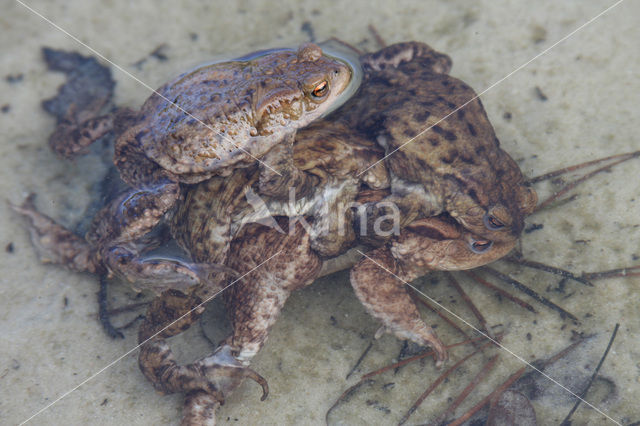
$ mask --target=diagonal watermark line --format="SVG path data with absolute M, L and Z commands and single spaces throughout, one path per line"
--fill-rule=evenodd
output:
M 412 142 L 449 117 L 486 93 L 510 77 L 524 68 L 532 62 L 536 60 L 581 30 L 624 1 L 625 0 L 619 0 L 577 28 L 554 43 L 550 46 L 503 77 L 455 109 L 432 125 L 424 129 L 398 147 L 357 174 L 358 177 L 379 163 L 383 161 L 405 146 Z
M 87 49 L 143 86 L 185 114 L 194 119 L 211 131 L 219 136 L 241 151 L 242 151 L 281 177 L 280 173 L 238 145 L 231 139 L 212 128 L 212 127 L 189 112 L 176 103 L 170 100 L 146 83 L 141 80 L 123 67 L 112 61 L 96 50 L 82 41 L 78 38 L 61 27 L 22 1 L 20 0 L 14 0 L 18 3 L 31 12 Z
M 621 423 L 615 420 L 597 407 L 585 400 L 550 376 L 539 369 L 514 352 L 470 323 L 460 316 L 459 316 L 446 307 L 424 293 L 411 284 L 407 282 L 366 254 L 358 249 L 357 251 L 377 266 L 391 275 L 406 285 L 410 287 L 415 291 L 448 313 L 452 316 L 466 325 L 482 336 L 532 369 L 563 389 L 574 397 L 578 399 L 617 425 L 622 426 Z
M 281 253 L 282 249 L 247 272 L 193 308 L 151 336 L 105 366 L 81 382 L 73 388 L 63 394 L 44 407 L 39 410 L 34 414 L 19 424 L 21 426 L 27 423 L 40 414 L 45 411 L 76 390 L 99 375 L 148 342 L 157 336 L 165 330 L 197 309 L 204 305 L 248 275 L 262 266 Z

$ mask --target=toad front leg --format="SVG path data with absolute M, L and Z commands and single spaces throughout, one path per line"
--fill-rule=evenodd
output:
M 321 260 L 310 248 L 309 236 L 298 222 L 292 234 L 283 234 L 271 228 L 256 224 L 247 225 L 232 242 L 227 265 L 240 273 L 242 277 L 238 282 L 232 284 L 224 295 L 234 331 L 213 354 L 186 366 L 178 366 L 164 338 L 183 330 L 198 314 L 198 308 L 154 337 L 155 333 L 163 328 L 155 324 L 167 324 L 167 318 L 177 319 L 196 305 L 200 298 L 183 296 L 189 309 L 165 309 L 169 294 L 162 295 L 166 302 L 158 302 L 152 307 L 139 336 L 142 346 L 139 360 L 142 371 L 158 390 L 168 393 L 186 392 L 183 424 L 212 424 L 212 417 L 218 405 L 247 377 L 255 380 L 263 386 L 263 400 L 267 392 L 266 381 L 247 367 L 250 361 L 265 343 L 270 329 L 291 292 L 312 282 L 320 271 Z M 213 295 L 202 295 L 202 300 L 206 300 Z M 282 228 L 287 228 L 286 224 L 281 223 Z
M 294 162 L 293 144 L 295 139 L 295 134 L 289 134 L 282 143 L 272 148 L 262 159 L 260 163 L 259 191 L 261 195 L 272 197 L 279 199 L 287 199 L 293 189 L 296 198 L 298 199 L 308 194 L 312 188 L 313 183 L 313 179 L 297 168 Z
M 167 289 L 184 289 L 208 279 L 209 267 L 193 264 L 179 260 L 150 257 L 144 255 L 147 244 L 140 242 L 160 221 L 182 195 L 179 183 L 165 181 L 154 185 L 149 185 L 136 189 L 132 189 L 118 197 L 96 215 L 86 238 L 91 245 L 96 247 L 99 259 L 109 272 L 126 279 L 137 287 L 152 289 L 159 293 Z
M 159 293 L 168 289 L 185 289 L 193 285 L 203 283 L 214 288 L 220 278 L 212 279 L 212 274 L 234 273 L 221 265 L 193 263 L 184 260 L 145 256 L 144 251 L 149 248 L 149 241 L 140 240 L 152 230 L 180 196 L 180 186 L 174 182 L 157 186 L 133 190 L 120 196 L 98 213 L 85 239 L 60 225 L 50 218 L 37 211 L 33 203 L 33 197 L 29 197 L 21 206 L 11 205 L 12 209 L 27 219 L 32 241 L 42 262 L 61 264 L 75 271 L 103 274 L 115 274 L 135 284 L 139 288 L 151 289 Z
M 436 354 L 437 365 L 447 360 L 447 351 L 434 332 L 420 317 L 418 310 L 408 293 L 405 286 L 412 281 L 434 270 L 461 270 L 474 268 L 499 259 L 507 254 L 514 247 L 515 242 L 492 242 L 476 236 L 465 230 L 446 214 L 429 218 L 416 220 L 405 228 L 400 235 L 387 244 L 367 254 L 351 271 L 351 282 L 357 296 L 370 314 L 381 321 L 386 329 L 401 338 L 411 340 L 419 344 L 432 347 Z
M 351 282 L 357 297 L 373 317 L 381 321 L 385 330 L 394 333 L 398 338 L 410 340 L 424 346 L 429 346 L 434 349 L 438 366 L 448 358 L 446 349 L 432 328 L 421 319 L 418 309 L 407 291 L 400 265 L 386 246 L 368 253 L 351 271 Z

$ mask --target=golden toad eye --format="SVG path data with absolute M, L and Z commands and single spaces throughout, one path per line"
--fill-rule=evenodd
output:
M 327 81 L 323 81 L 314 88 L 311 93 L 314 98 L 321 98 L 325 96 L 328 92 L 328 90 L 329 86 Z
M 492 241 L 486 240 L 472 240 L 470 243 L 470 247 L 473 252 L 478 253 L 478 254 L 483 253 L 490 249 L 493 243 Z
M 498 230 L 504 228 L 504 223 L 502 222 L 494 216 L 489 214 L 485 214 L 484 218 L 484 223 L 486 228 L 490 230 Z

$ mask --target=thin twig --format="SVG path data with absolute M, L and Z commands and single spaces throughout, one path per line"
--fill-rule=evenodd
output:
M 363 375 L 356 383 L 343 392 L 328 410 L 325 416 L 326 423 L 328 424 L 328 419 L 330 414 L 340 403 L 345 401 L 350 396 L 360 387 L 365 383 L 369 384 L 373 383 L 372 377 L 392 369 L 403 366 L 416 360 L 424 358 L 428 356 L 432 356 L 436 353 L 430 349 L 423 353 L 386 366 Z M 469 339 L 446 346 L 447 351 L 448 349 L 486 339 L 483 337 L 478 337 L 473 339 Z M 496 339 L 501 339 L 505 333 L 499 333 L 496 337 Z
M 577 186 L 595 175 L 599 173 L 610 169 L 614 166 L 640 155 L 640 151 L 630 154 L 626 157 L 608 165 L 597 169 L 565 185 L 562 189 L 558 191 L 536 206 L 534 213 L 540 211 L 546 207 L 561 196 L 568 192 Z
M 349 379 L 350 376 L 354 373 L 366 356 L 372 347 L 373 345 L 373 341 L 370 341 L 369 343 L 350 371 L 348 373 L 345 378 L 345 379 Z
M 486 266 L 482 269 L 488 272 L 514 287 L 518 290 L 532 297 L 542 304 L 577 322 L 579 322 L 578 318 L 563 308 L 550 301 L 550 300 L 542 296 L 535 291 L 516 280 L 492 268 Z
M 491 372 L 494 367 L 500 354 L 496 354 L 483 366 L 477 374 L 440 417 L 434 422 L 437 424 L 442 424 L 456 409 L 467 397 L 472 390 Z
M 480 410 L 494 398 L 496 398 L 512 385 L 516 381 L 524 374 L 528 367 L 526 366 L 521 368 L 511 375 L 507 380 L 465 413 L 460 417 L 448 424 L 448 426 L 459 426 L 468 420 Z M 543 363 L 542 368 L 563 357 L 585 340 L 579 340 L 573 343 Z
M 380 48 L 384 48 L 388 45 L 386 43 L 377 30 L 374 25 L 370 24 L 367 29 L 372 33 L 373 36 Z
M 409 363 L 419 359 L 434 355 L 434 351 L 430 349 L 429 350 L 424 352 L 424 353 L 413 356 L 406 359 L 386 366 L 372 372 L 366 374 L 362 376 L 363 380 L 369 378 L 395 368 L 403 366 Z M 449 345 L 444 347 L 448 350 L 455 347 L 464 345 L 466 344 L 484 340 L 486 337 L 476 337 L 478 338 L 469 339 Z M 500 339 L 505 333 L 500 333 L 496 335 L 496 339 Z
M 110 316 L 116 315 L 118 314 L 132 311 L 142 307 L 144 307 L 150 304 L 150 302 L 137 302 L 139 303 L 134 303 L 117 308 L 114 308 L 107 311 L 107 314 Z
M 619 323 L 616 323 L 609 342 L 606 348 L 604 353 L 599 362 L 587 384 L 584 390 L 580 394 L 578 399 L 573 407 L 562 422 L 561 421 L 561 426 L 565 426 L 569 425 L 569 421 L 574 412 L 575 412 L 584 398 L 590 387 L 597 375 L 601 367 L 611 348 L 617 333 L 619 327 Z
M 564 277 L 575 281 L 588 286 L 594 286 L 590 281 L 583 276 L 578 276 L 566 270 L 548 265 L 542 263 L 513 256 L 508 256 L 502 259 L 512 263 L 518 264 L 523 266 L 540 270 Z
M 494 291 L 499 292 L 500 296 L 504 297 L 513 302 L 533 313 L 537 313 L 533 306 L 529 304 L 521 299 L 498 287 L 486 280 L 480 277 L 476 274 L 471 271 L 464 271 L 467 275 L 482 285 Z
M 372 385 L 375 381 L 371 379 L 367 380 L 360 379 L 357 383 L 350 387 L 341 394 L 334 403 L 327 411 L 325 415 L 325 422 L 328 426 L 329 422 L 328 420 L 332 411 L 341 403 L 346 401 L 351 396 L 355 393 L 357 389 L 361 387 L 361 386 L 365 384 Z
M 635 271 L 640 269 L 640 265 L 626 268 L 613 269 L 611 270 L 598 272 L 588 273 L 583 273 L 582 276 L 588 279 L 593 280 L 605 279 L 610 278 L 619 277 L 623 277 L 640 276 L 640 271 L 636 272 Z
M 560 169 L 541 175 L 528 179 L 526 183 L 532 184 L 540 182 L 546 180 L 571 172 L 576 171 L 580 169 L 606 161 L 619 158 L 626 157 L 632 158 L 639 155 L 640 151 L 630 152 L 631 153 L 618 154 L 599 159 L 586 162 L 564 168 Z
M 417 409 L 428 396 L 434 391 L 436 387 L 440 384 L 456 369 L 470 358 L 475 355 L 479 353 L 484 348 L 488 346 L 494 342 L 487 342 L 481 346 L 458 361 L 443 373 L 428 387 L 409 409 L 401 419 L 397 425 L 401 425 L 405 423 L 408 419 Z
M 482 331 L 486 332 L 487 334 L 491 333 L 487 327 L 487 323 L 484 317 L 460 285 L 452 274 L 448 273 L 449 282 L 456 290 L 472 312 L 478 320 L 481 326 Z
M 127 323 L 118 328 L 120 329 L 118 330 L 125 330 L 131 327 L 137 323 L 138 321 L 146 319 L 145 318 L 145 316 L 141 314 L 140 314 Z

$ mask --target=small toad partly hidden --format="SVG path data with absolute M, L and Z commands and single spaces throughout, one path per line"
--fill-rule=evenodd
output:
M 145 195 L 123 196 L 96 217 L 93 233 L 105 237 L 63 245 L 55 237 L 68 232 L 27 205 L 15 208 L 32 220 L 32 234 L 41 252 L 57 263 L 70 264 L 77 270 L 87 269 L 94 252 L 114 251 L 113 240 L 133 254 L 128 258 L 118 253 L 116 260 L 127 266 L 126 277 L 161 294 L 152 302 L 139 332 L 141 370 L 158 391 L 186 393 L 183 424 L 214 424 L 216 407 L 248 376 L 262 385 L 265 399 L 268 392 L 267 382 L 247 366 L 265 342 L 270 329 L 291 292 L 312 283 L 320 274 L 354 265 L 350 277 L 358 298 L 387 332 L 434 348 L 438 362 L 446 361 L 447 351 L 430 327 L 425 323 L 403 284 L 434 270 L 470 269 L 501 258 L 512 249 L 522 229 L 524 217 L 535 207 L 536 193 L 526 186 L 516 163 L 501 149 L 483 109 L 471 88 L 447 74 L 452 61 L 420 42 L 400 43 L 361 57 L 365 73 L 360 91 L 337 112 L 297 131 L 293 151 L 274 145 L 284 178 L 280 179 L 259 164 L 229 167 L 217 175 L 191 181 L 191 168 L 182 169 L 184 178 L 161 185 L 175 185 L 178 193 L 160 208 L 149 211 Z M 229 282 L 231 286 L 223 292 L 233 331 L 214 353 L 183 367 L 177 363 L 165 339 L 188 328 L 202 314 L 203 306 Z M 172 162 L 152 163 L 131 130 L 118 140 L 116 161 L 126 181 L 134 186 L 136 169 L 125 167 L 130 161 L 143 166 L 141 176 L 172 176 Z M 172 237 L 191 256 L 191 262 L 143 258 L 149 241 L 140 239 L 167 213 Z M 126 242 L 111 227 L 123 209 L 127 212 Z M 393 232 L 378 232 L 384 220 L 394 222 Z M 166 195 L 147 191 L 156 202 Z M 359 260 L 352 255 L 360 250 L 366 255 Z M 145 266 L 131 272 L 130 264 Z M 207 280 L 197 279 L 205 269 Z

